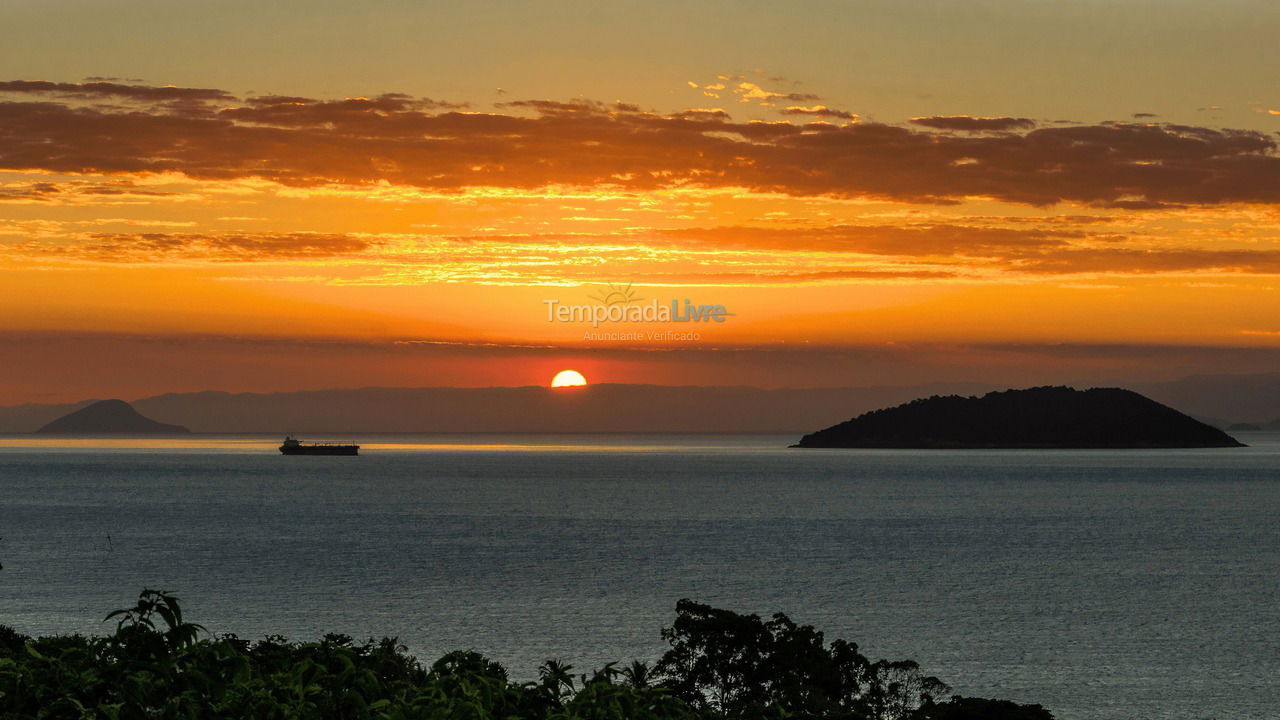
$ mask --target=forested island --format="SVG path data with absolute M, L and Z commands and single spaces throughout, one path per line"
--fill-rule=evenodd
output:
M 1115 388 L 1094 388 L 1082 391 L 1067 387 L 1040 387 L 994 392 L 979 397 L 935 396 L 863 414 L 850 420 L 804 436 L 794 448 L 891 448 L 916 449 L 977 448 L 1078 449 L 1243 447 L 1241 443 L 1220 430 L 1130 390 Z
M 450 652 L 426 667 L 393 638 L 358 643 L 344 635 L 327 635 L 318 642 L 291 642 L 275 635 L 252 643 L 230 634 L 214 634 L 185 619 L 176 596 L 147 589 L 134 607 L 110 613 L 115 632 L 101 637 L 74 635 L 30 638 L 0 625 L 0 718 L 250 718 L 527 720 L 744 720 L 793 718 L 844 720 L 1053 720 L 1045 708 L 1008 701 L 952 696 L 944 682 L 924 674 L 914 661 L 871 661 L 853 643 L 838 639 L 827 644 L 821 632 L 778 613 L 767 620 L 685 600 L 678 602 L 674 623 L 660 632 L 670 647 L 656 663 L 611 664 L 587 673 L 575 673 L 571 665 L 551 660 L 540 667 L 538 681 L 513 682 L 502 666 L 473 651 Z

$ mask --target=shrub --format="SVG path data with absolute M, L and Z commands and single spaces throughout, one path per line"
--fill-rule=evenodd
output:
M 613 663 L 590 674 L 574 675 L 570 665 L 551 660 L 541 667 L 539 682 L 513 683 L 503 666 L 469 650 L 448 653 L 426 669 L 393 638 L 357 643 L 344 635 L 326 635 L 320 642 L 296 643 L 274 635 L 252 644 L 232 635 L 215 636 L 183 618 L 179 599 L 168 592 L 144 590 L 135 606 L 108 614 L 116 623 L 114 633 L 100 638 L 77 635 L 29 638 L 0 625 L 0 718 L 128 720 L 242 718 L 273 720 L 699 720 L 751 718 L 825 718 L 849 720 L 1053 720 L 1043 708 L 1000 701 L 957 697 L 937 702 L 946 687 L 909 661 L 871 661 L 841 639 L 827 645 L 821 633 L 779 614 L 768 621 L 682 600 L 673 626 L 662 631 L 671 648 L 654 667 L 637 662 L 619 671 Z

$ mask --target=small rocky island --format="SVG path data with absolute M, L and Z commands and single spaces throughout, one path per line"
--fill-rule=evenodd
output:
M 1094 388 L 1082 391 L 1067 387 L 1038 387 L 1026 389 L 991 392 L 981 397 L 937 396 L 863 414 L 850 420 L 804 436 L 794 448 L 1014 448 L 1037 449 L 1062 448 L 1187 448 L 1244 447 L 1224 432 L 1137 393 L 1120 388 Z
M 161 423 L 141 415 L 127 402 L 116 399 L 95 402 L 55 420 L 38 429 L 36 433 L 49 434 L 173 434 L 189 433 L 188 428 L 178 425 Z

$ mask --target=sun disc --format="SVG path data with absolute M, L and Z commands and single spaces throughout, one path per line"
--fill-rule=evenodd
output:
M 560 387 L 568 387 L 585 386 L 587 383 L 585 377 L 577 371 L 573 370 L 563 370 L 555 375 L 551 383 L 551 387 L 555 388 Z

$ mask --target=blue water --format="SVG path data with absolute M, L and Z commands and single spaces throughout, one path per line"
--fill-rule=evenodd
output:
M 503 662 L 516 678 L 529 678 L 545 658 L 565 658 L 582 671 L 611 660 L 652 659 L 663 651 L 658 629 L 670 621 L 676 599 L 687 597 L 742 611 L 781 612 L 858 643 L 871 657 L 914 658 L 961 693 L 1042 703 L 1063 720 L 1272 717 L 1280 705 L 1280 436 L 1245 433 L 1246 449 L 1166 451 L 788 451 L 789 438 L 609 436 L 367 438 L 360 458 L 285 458 L 273 452 L 277 438 L 193 438 L 136 441 L 0 439 L 0 621 L 29 633 L 102 632 L 105 612 L 131 603 L 142 586 L 176 590 L 195 622 L 250 638 L 276 632 L 300 639 L 338 631 L 358 637 L 396 635 L 428 661 L 450 649 L 475 648 Z

